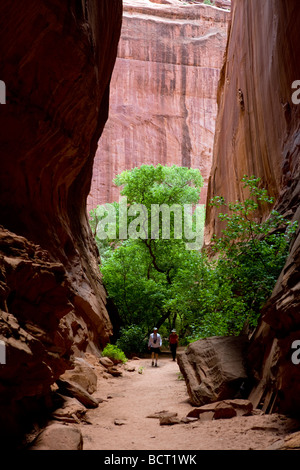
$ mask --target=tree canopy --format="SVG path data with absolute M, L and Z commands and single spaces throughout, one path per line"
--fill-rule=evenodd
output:
M 270 295 L 287 256 L 289 242 L 296 227 L 273 210 L 267 221 L 261 222 L 257 217 L 258 204 L 273 204 L 266 190 L 260 187 L 260 179 L 243 177 L 244 189 L 250 195 L 242 201 L 227 202 L 220 195 L 209 203 L 226 210 L 218 215 L 225 225 L 221 238 L 213 237 L 212 244 L 213 257 L 202 248 L 204 221 L 204 207 L 198 204 L 203 180 L 199 171 L 186 168 L 145 165 L 141 167 L 126 171 L 117 176 L 114 182 L 122 188 L 121 193 L 125 201 L 102 207 L 96 208 L 91 214 L 91 225 L 102 256 L 101 270 L 107 292 L 117 306 L 123 325 L 123 334 L 130 329 L 132 335 L 137 327 L 147 334 L 154 326 L 161 327 L 166 334 L 175 325 L 183 338 L 190 341 L 203 337 L 218 335 L 239 334 L 246 322 L 254 328 L 263 305 Z M 103 229 L 112 220 L 116 221 L 115 230 Z

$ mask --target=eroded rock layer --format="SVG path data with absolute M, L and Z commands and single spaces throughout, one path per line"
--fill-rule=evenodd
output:
M 47 393 L 50 386 L 66 368 L 73 353 L 83 350 L 97 351 L 110 338 L 111 326 L 105 306 L 105 294 L 97 266 L 98 258 L 86 216 L 86 199 L 89 192 L 95 151 L 108 114 L 109 83 L 116 56 L 122 17 L 122 5 L 120 0 L 59 1 L 43 2 L 36 0 L 17 2 L 2 0 L 0 7 L 0 33 L 1 53 L 0 76 L 7 86 L 7 104 L 0 109 L 1 146 L 0 151 L 0 300 L 1 318 L 0 339 L 6 344 L 6 364 L 0 365 L 0 406 L 1 434 L 7 438 L 16 432 Z
M 211 165 L 215 120 L 217 110 L 216 99 L 217 87 L 225 49 L 230 11 L 199 4 L 187 4 L 174 0 L 154 3 L 149 0 L 124 0 L 123 24 L 117 59 L 112 79 L 112 87 L 110 101 L 110 116 L 100 141 L 95 161 L 91 191 L 88 200 L 89 209 L 114 200 L 119 200 L 119 189 L 112 185 L 113 178 L 122 171 L 143 164 L 176 164 L 200 169 L 205 181 L 205 186 L 202 191 L 201 202 L 205 203 L 207 183 Z
M 300 221 L 299 203 L 300 199 L 300 106 L 292 102 L 293 82 L 300 79 L 299 4 L 298 0 L 271 0 L 267 1 L 232 1 L 232 20 L 224 64 L 218 94 L 218 112 L 213 162 L 208 191 L 208 198 L 218 195 L 223 196 L 229 201 L 245 198 L 240 181 L 243 175 L 254 175 L 262 178 L 262 184 L 275 199 L 275 208 L 285 215 Z M 290 254 L 271 298 L 264 309 L 261 321 L 250 347 L 249 358 L 256 384 L 250 396 L 255 406 L 261 405 L 265 411 L 300 412 L 300 365 L 292 362 L 293 340 L 300 340 L 300 292 L 299 253 L 300 237 L 299 230 L 290 250 Z M 219 234 L 222 227 L 218 221 L 217 212 L 214 208 L 207 208 L 206 240 L 208 244 L 213 233 Z M 267 217 L 270 209 L 266 207 L 261 209 L 261 217 Z

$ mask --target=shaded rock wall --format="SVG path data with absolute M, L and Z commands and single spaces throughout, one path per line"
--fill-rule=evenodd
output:
M 221 194 L 229 201 L 245 198 L 239 181 L 244 174 L 262 177 L 262 184 L 276 200 L 275 208 L 285 215 L 300 221 L 299 201 L 300 197 L 300 161 L 299 157 L 300 141 L 300 107 L 292 102 L 292 83 L 300 77 L 300 65 L 299 61 L 300 47 L 299 38 L 300 14 L 298 0 L 232 1 L 232 20 L 224 64 L 218 92 L 218 110 L 213 162 L 208 191 L 208 198 Z M 298 231 L 285 267 L 278 281 L 273 294 L 264 310 L 260 324 L 252 341 L 249 358 L 256 383 L 251 395 L 255 407 L 259 404 L 266 410 L 278 410 L 288 412 L 300 412 L 300 365 L 293 364 L 291 360 L 292 351 L 291 346 L 294 339 L 300 339 L 299 309 L 300 305 L 299 284 L 300 276 L 299 270 L 300 260 L 299 253 L 300 235 Z M 206 244 L 214 233 L 219 234 L 222 227 L 217 218 L 217 211 L 213 208 L 207 208 Z M 267 217 L 270 209 L 265 207 L 261 209 L 261 217 Z
M 202 191 L 201 202 L 205 203 L 207 183 L 211 165 L 215 122 L 217 108 L 216 101 L 217 87 L 225 49 L 230 12 L 200 4 L 188 5 L 176 0 L 153 3 L 149 0 L 124 0 L 123 24 L 117 59 L 112 79 L 112 87 L 110 101 L 110 116 L 100 141 L 95 161 L 91 191 L 88 200 L 89 209 L 114 200 L 119 200 L 119 189 L 113 186 L 112 180 L 118 173 L 142 164 L 176 164 L 200 169 L 205 180 L 205 187 Z
M 108 115 L 109 83 L 116 56 L 122 17 L 122 5 L 120 0 L 59 1 L 43 2 L 36 0 L 17 2 L 3 0 L 0 5 L 0 35 L 1 53 L 0 78 L 6 83 L 7 103 L 0 111 L 1 146 L 0 151 L 0 300 L 1 318 L 0 339 L 6 343 L 7 363 L 0 366 L 0 402 L 1 432 L 8 436 L 16 431 L 32 407 L 24 404 L 31 400 L 36 404 L 66 367 L 72 354 L 84 350 L 98 351 L 111 335 L 111 325 L 105 306 L 105 294 L 97 266 L 98 256 L 90 231 L 86 214 L 86 199 L 89 192 L 94 157 L 99 139 Z

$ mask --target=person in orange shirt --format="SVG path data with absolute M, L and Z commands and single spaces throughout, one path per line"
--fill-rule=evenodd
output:
M 173 360 L 174 362 L 176 358 L 176 354 L 178 343 L 178 336 L 175 329 L 174 328 L 169 336 L 169 343 L 171 352 L 172 354 Z

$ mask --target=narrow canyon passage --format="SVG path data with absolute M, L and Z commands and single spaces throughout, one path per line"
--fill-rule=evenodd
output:
M 165 353 L 159 360 L 159 368 L 152 367 L 150 358 L 129 361 L 122 369 L 124 374 L 120 377 L 112 377 L 108 379 L 98 378 L 98 389 L 93 396 L 104 401 L 96 409 L 88 411 L 86 415 L 89 424 L 75 425 L 80 427 L 83 438 L 83 450 L 247 450 L 251 449 L 261 450 L 267 448 L 296 428 L 297 424 L 293 420 L 281 415 L 258 415 L 203 422 L 197 421 L 186 424 L 182 423 L 171 425 L 160 425 L 159 419 L 147 417 L 163 411 L 177 413 L 178 418 L 184 418 L 194 407 L 189 403 L 185 381 L 180 379 L 180 373 L 177 362 L 173 362 L 170 355 Z M 94 371 L 97 372 L 97 366 L 94 361 Z M 130 372 L 125 369 L 136 369 Z

